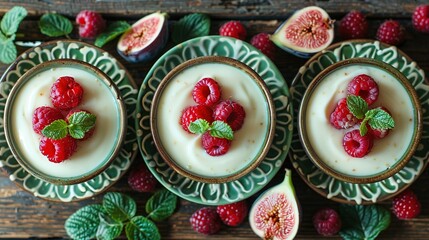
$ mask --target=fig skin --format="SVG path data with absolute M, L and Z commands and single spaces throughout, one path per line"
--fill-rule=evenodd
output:
M 132 27 L 122 35 L 118 42 L 117 46 L 117 50 L 119 55 L 129 62 L 135 63 L 140 62 L 144 62 L 149 61 L 155 58 L 167 44 L 169 32 L 168 26 L 167 15 L 166 13 L 155 12 L 142 18 L 132 25 Z M 155 32 L 157 36 L 153 36 L 149 37 L 153 40 L 148 40 L 148 43 L 143 48 L 139 49 L 135 46 L 130 46 L 132 43 L 130 39 L 134 37 L 130 34 L 136 34 L 135 28 L 137 28 L 146 21 L 153 19 L 154 18 L 158 18 L 162 25 L 160 28 L 160 30 Z M 142 35 L 141 32 L 137 32 L 138 35 Z M 158 25 L 154 27 L 159 27 Z

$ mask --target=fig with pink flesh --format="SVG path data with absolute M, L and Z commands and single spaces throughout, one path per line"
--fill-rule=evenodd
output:
M 271 36 L 271 40 L 278 46 L 284 50 L 299 57 L 306 58 L 324 49 L 330 45 L 334 38 L 334 25 L 327 12 L 320 7 L 310 6 L 297 11 L 278 28 L 275 33 Z
M 144 17 L 132 25 L 132 27 L 122 35 L 118 42 L 117 47 L 118 53 L 125 59 L 130 62 L 139 62 L 148 61 L 154 58 L 166 45 L 168 38 L 168 30 L 167 15 L 164 13 L 156 12 Z
M 286 169 L 285 177 L 282 183 L 272 187 L 260 195 L 256 201 L 252 205 L 249 215 L 249 222 L 251 227 L 255 234 L 264 239 L 283 240 L 293 239 L 297 233 L 300 220 L 300 213 L 299 204 L 297 200 L 291 178 L 291 170 Z

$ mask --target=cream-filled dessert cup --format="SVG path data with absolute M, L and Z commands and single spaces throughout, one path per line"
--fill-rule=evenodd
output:
M 309 157 L 321 170 L 334 177 L 343 181 L 355 183 L 366 183 L 379 181 L 387 178 L 401 170 L 412 156 L 419 142 L 422 129 L 421 110 L 417 95 L 405 76 L 391 66 L 376 60 L 364 58 L 358 58 L 342 61 L 328 67 L 316 76 L 307 89 L 303 97 L 299 112 L 298 127 L 302 143 Z M 370 152 L 362 158 L 355 158 L 348 155 L 343 148 L 342 143 L 344 134 L 352 129 L 336 129 L 330 123 L 329 116 L 333 111 L 339 99 L 347 97 L 347 85 L 356 75 L 365 74 L 373 77 L 379 88 L 378 100 L 370 108 L 385 106 L 388 109 L 395 122 L 395 126 L 390 132 L 388 136 L 382 139 L 374 140 L 374 144 Z M 353 128 L 359 128 L 358 124 Z

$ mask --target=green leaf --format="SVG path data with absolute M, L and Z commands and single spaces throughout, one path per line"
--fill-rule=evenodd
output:
M 137 216 L 133 218 L 132 218 L 130 222 L 126 224 L 126 235 L 128 239 L 129 240 L 157 240 L 161 239 L 161 237 L 157 227 L 153 222 L 146 218 L 142 216 Z
M 155 221 L 161 221 L 171 216 L 173 213 L 176 207 L 177 200 L 177 196 L 166 189 L 162 189 L 164 190 L 157 191 L 146 203 L 146 213 L 149 215 L 146 217 L 150 218 Z
M 52 37 L 67 36 L 72 32 L 73 26 L 70 20 L 63 16 L 58 14 L 52 13 L 43 14 L 39 21 L 39 27 L 42 33 L 48 36 Z
M 111 24 L 107 27 L 106 31 L 102 33 L 98 36 L 97 37 L 95 41 L 95 46 L 101 47 L 105 45 L 107 43 L 123 33 L 129 29 L 132 26 L 125 21 L 116 21 Z
M 177 44 L 190 39 L 197 37 L 206 36 L 209 34 L 211 21 L 209 17 L 205 14 L 198 13 L 194 13 L 185 16 L 175 23 L 174 26 L 171 37 L 173 42 Z
M 198 134 L 202 134 L 207 131 L 210 127 L 210 126 L 209 122 L 203 119 L 198 119 L 193 122 L 192 121 L 188 127 L 191 133 Z
M 68 132 L 68 125 L 66 121 L 62 119 L 60 119 L 54 121 L 43 129 L 42 132 L 43 135 L 54 140 L 63 138 L 67 136 Z
M 233 138 L 233 132 L 230 126 L 226 123 L 222 121 L 213 121 L 210 130 L 210 135 L 214 137 L 221 138 L 225 138 L 229 140 L 232 140 Z
M 365 114 L 368 110 L 368 105 L 364 99 L 363 99 L 359 96 L 349 95 L 347 98 L 347 106 L 350 111 L 355 117 L 359 119 L 363 119 L 365 116 Z
M 339 210 L 343 226 L 340 232 L 341 237 L 346 240 L 358 239 L 362 239 L 371 240 L 376 239 L 380 232 L 388 228 L 390 224 L 391 217 L 390 212 L 381 206 L 375 205 L 353 205 L 341 204 Z
M 107 213 L 102 212 L 99 216 L 100 218 L 100 223 L 98 229 L 97 228 L 96 238 L 100 240 L 112 240 L 120 236 L 124 226 L 122 222 L 116 221 L 110 217 Z
M 107 214 L 108 212 L 112 218 L 117 221 L 124 221 L 130 219 L 135 216 L 136 212 L 136 204 L 134 200 L 128 196 L 120 193 L 114 192 L 109 192 L 104 196 L 103 201 L 103 205 L 106 210 Z
M 12 35 L 9 39 L 0 32 L 0 62 L 4 63 L 5 64 L 9 64 L 13 62 L 16 59 L 17 55 L 17 50 L 13 42 L 15 38 L 15 35 Z
M 68 119 L 69 125 L 69 132 L 72 137 L 76 139 L 82 139 L 85 135 L 85 133 L 92 129 L 95 125 L 96 121 L 96 116 L 93 114 L 88 113 L 84 111 L 74 112 Z
M 68 218 L 65 222 L 65 229 L 67 233 L 71 238 L 76 239 L 91 239 L 95 237 L 97 232 L 98 227 L 100 223 L 99 213 L 105 212 L 103 206 L 99 204 L 95 204 L 93 205 L 89 205 L 82 208 L 77 211 Z
M 17 32 L 19 25 L 23 19 L 27 16 L 27 10 L 24 8 L 20 6 L 15 6 L 7 12 L 4 16 L 1 21 L 0 27 L 2 32 L 7 36 L 13 35 Z
M 379 108 L 375 108 L 368 111 L 366 115 L 368 115 L 369 121 L 368 119 L 368 124 L 374 129 L 390 129 L 394 128 L 395 124 L 394 120 L 390 115 L 390 114 L 383 110 Z
M 367 134 L 368 130 L 367 126 L 366 122 L 367 124 L 367 119 L 364 119 L 361 123 L 360 128 L 359 126 L 360 134 L 361 136 L 365 136 Z

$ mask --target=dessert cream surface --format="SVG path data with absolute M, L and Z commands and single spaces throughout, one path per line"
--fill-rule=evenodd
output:
M 322 161 L 336 171 L 353 176 L 365 176 L 374 175 L 384 171 L 395 164 L 402 156 L 413 140 L 414 114 L 411 100 L 406 91 L 399 81 L 387 72 L 376 67 L 365 65 L 354 65 L 340 68 L 327 75 L 325 79 L 321 81 L 312 94 L 309 100 L 306 115 L 305 124 L 311 146 Z M 379 88 L 379 93 L 378 100 L 369 107 L 385 106 L 390 112 L 395 121 L 395 127 L 390 132 L 388 136 L 379 140 L 374 140 L 374 145 L 370 153 L 362 158 L 353 158 L 346 153 L 342 145 L 343 135 L 351 129 L 340 130 L 333 127 L 329 122 L 330 114 L 334 109 L 339 99 L 343 98 L 347 96 L 347 86 L 351 79 L 360 74 L 366 74 L 374 78 Z
M 260 151 L 267 134 L 268 114 L 268 105 L 265 97 L 255 82 L 243 71 L 229 65 L 220 63 L 204 63 L 186 69 L 174 77 L 165 88 L 160 99 L 157 116 L 157 124 L 161 142 L 164 147 L 173 160 L 180 166 L 185 169 L 194 173 L 205 176 L 225 176 L 241 170 L 250 163 Z M 242 128 L 234 132 L 234 137 L 230 149 L 226 154 L 219 156 L 211 156 L 206 153 L 201 144 L 201 135 L 188 133 L 183 129 L 179 122 L 183 109 L 192 105 L 196 105 L 192 97 L 192 90 L 195 84 L 204 77 L 210 77 L 214 79 L 219 83 L 221 90 L 221 99 L 230 99 L 235 101 L 242 105 L 245 110 L 246 114 Z
M 73 177 L 88 173 L 106 160 L 110 155 L 119 133 L 119 111 L 116 106 L 115 99 L 107 86 L 98 79 L 96 75 L 83 70 L 70 67 L 59 67 L 40 72 L 29 79 L 26 84 L 22 86 L 14 102 L 11 118 L 13 125 L 13 134 L 15 137 L 15 141 L 27 162 L 42 172 L 51 176 L 64 177 Z M 52 106 L 50 98 L 50 89 L 55 80 L 62 76 L 72 76 L 83 87 L 84 91 L 82 102 L 77 108 L 87 110 L 97 116 L 95 131 L 92 137 L 84 141 L 79 143 L 76 152 L 67 160 L 60 163 L 51 163 L 39 150 L 39 144 L 41 136 L 33 131 L 32 126 L 32 118 L 35 108 L 42 106 Z

